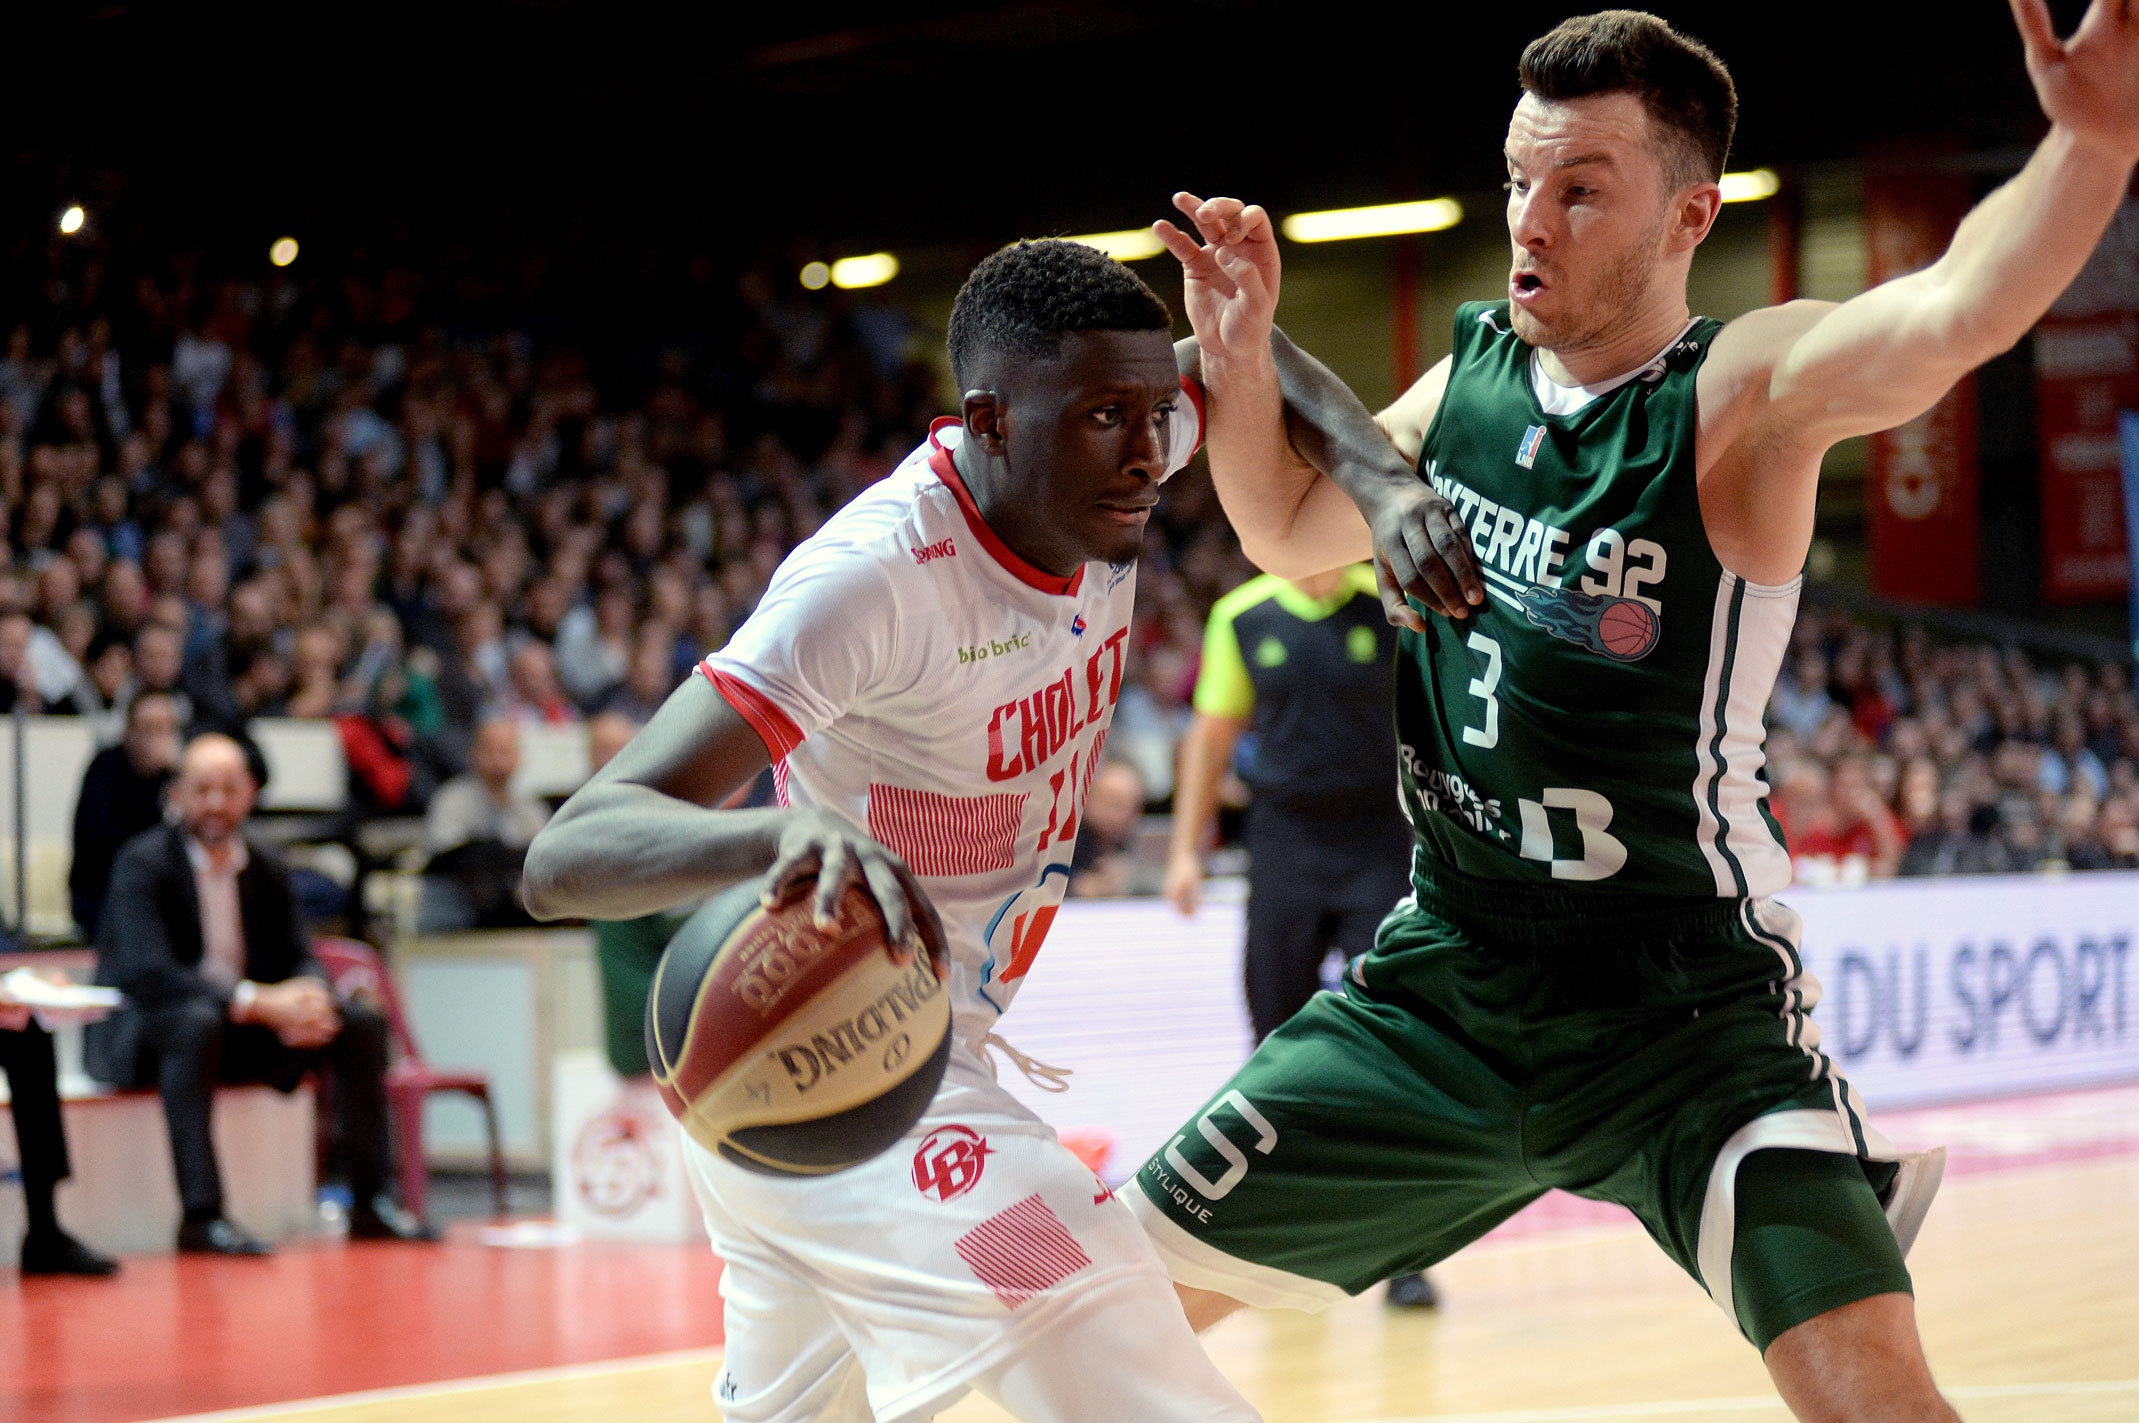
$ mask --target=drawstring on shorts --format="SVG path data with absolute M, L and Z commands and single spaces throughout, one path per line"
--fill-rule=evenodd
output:
M 1070 1085 L 1067 1079 L 1073 1075 L 1074 1069 L 1048 1065 L 1024 1054 L 998 1034 L 990 1032 L 983 1039 L 981 1057 L 993 1080 L 1000 1080 L 992 1050 L 1000 1050 L 1037 1089 L 1056 1094 L 1067 1092 Z

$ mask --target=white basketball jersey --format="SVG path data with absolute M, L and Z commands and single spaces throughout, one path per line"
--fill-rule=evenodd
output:
M 766 741 L 781 804 L 833 810 L 900 855 L 923 882 L 944 923 L 951 951 L 954 1030 L 975 1051 L 1034 963 L 1064 894 L 1082 807 L 1123 685 L 1136 565 L 1086 564 L 1065 580 L 1036 569 L 1006 547 L 985 522 L 950 458 L 964 428 L 948 418 L 895 471 L 844 508 L 784 560 L 750 619 L 699 669 Z M 1186 464 L 1202 439 L 1201 392 L 1184 380 L 1185 397 L 1170 424 L 1169 475 Z

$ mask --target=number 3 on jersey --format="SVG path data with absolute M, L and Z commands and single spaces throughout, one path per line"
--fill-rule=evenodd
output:
M 1499 738 L 1499 704 L 1496 694 L 1502 671 L 1502 652 L 1496 640 L 1479 632 L 1471 632 L 1465 646 L 1485 656 L 1486 662 L 1482 675 L 1471 680 L 1467 689 L 1469 694 L 1480 698 L 1484 702 L 1482 727 L 1464 727 L 1462 735 L 1467 744 L 1486 749 L 1494 748 Z

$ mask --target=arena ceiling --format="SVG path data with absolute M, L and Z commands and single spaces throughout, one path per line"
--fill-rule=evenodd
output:
M 831 247 L 998 240 L 1021 233 L 1119 227 L 1150 220 L 1176 185 L 1233 191 L 1295 208 L 1490 188 L 1520 45 L 1573 8 L 1527 0 L 1393 7 L 1346 0 L 1016 0 L 1000 3 L 645 6 L 588 0 L 323 0 L 309 5 L 55 4 L 14 17 L 15 83 L 0 99 L 25 210 L 68 192 L 123 191 L 133 220 L 250 244 L 266 226 L 399 223 L 437 231 L 482 222 L 638 226 L 709 242 L 818 241 Z M 2039 129 L 2004 0 L 1802 0 L 1785 6 L 1726 0 L 1658 0 L 1654 9 L 1714 45 L 1736 70 L 1744 103 L 1737 161 L 1781 165 L 1853 157 L 1873 144 L 1924 137 L 1987 149 L 2028 141 Z

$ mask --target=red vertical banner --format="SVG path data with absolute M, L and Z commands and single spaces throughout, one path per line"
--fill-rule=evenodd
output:
M 2119 409 L 2139 409 L 2139 204 L 2127 201 L 2081 273 L 2035 329 L 2044 595 L 2048 602 L 2066 604 L 2111 600 L 2127 592 L 2131 577 L 2123 504 L 2117 417 Z
M 1979 454 L 1975 381 L 1967 376 L 1932 409 L 1907 424 L 1871 437 L 1867 513 L 1872 588 L 1875 594 L 1900 601 L 1968 606 L 1980 598 Z M 1862 187 L 1870 283 L 1875 284 L 1926 267 L 1942 255 L 1973 200 L 1967 175 L 1931 171 L 1867 173 Z

